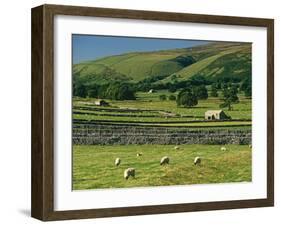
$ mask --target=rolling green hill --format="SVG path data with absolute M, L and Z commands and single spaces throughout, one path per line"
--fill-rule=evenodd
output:
M 186 80 L 191 77 L 197 75 L 201 75 L 205 77 L 217 77 L 222 76 L 227 77 L 236 76 L 246 76 L 251 74 L 251 55 L 250 48 L 243 47 L 237 48 L 231 48 L 227 50 L 222 51 L 216 54 L 205 58 L 193 64 L 188 67 L 185 67 L 181 70 L 174 73 L 161 81 L 162 82 L 170 82 L 176 79 L 179 81 Z
M 74 80 L 81 80 L 87 83 L 91 83 L 102 84 L 111 81 L 119 81 L 138 82 L 156 76 L 159 78 L 155 83 L 162 83 L 173 82 L 174 80 L 183 81 L 195 75 L 200 75 L 211 78 L 216 78 L 222 76 L 226 77 L 237 76 L 244 76 L 251 75 L 251 44 L 243 43 L 230 43 L 219 42 L 190 48 L 175 49 L 149 52 L 137 52 L 107 57 L 93 61 L 89 61 L 73 65 L 73 72 Z

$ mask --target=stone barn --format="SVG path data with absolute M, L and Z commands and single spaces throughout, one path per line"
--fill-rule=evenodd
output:
M 105 102 L 107 101 L 101 100 L 97 100 L 93 103 L 97 106 L 109 106 L 109 103 Z
M 225 114 L 223 110 L 209 110 L 205 112 L 205 120 L 220 120 L 229 119 L 229 117 Z

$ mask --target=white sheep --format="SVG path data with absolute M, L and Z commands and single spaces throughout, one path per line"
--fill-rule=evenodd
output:
M 225 147 L 221 147 L 221 151 L 226 151 L 228 149 Z
M 195 157 L 194 161 L 194 165 L 200 165 L 201 163 L 201 158 L 197 156 L 198 157 Z
M 143 156 L 142 155 L 142 153 L 137 153 L 137 157 Z
M 116 158 L 115 161 L 115 166 L 119 166 L 121 162 L 121 159 L 120 158 Z
M 160 165 L 170 164 L 169 163 L 169 159 L 170 161 L 169 157 L 165 156 L 161 158 Z
M 181 148 L 179 146 L 175 146 L 174 149 L 177 150 Z
M 129 168 L 125 170 L 124 173 L 124 178 L 127 180 L 130 176 L 134 178 L 135 178 L 135 169 L 133 168 Z

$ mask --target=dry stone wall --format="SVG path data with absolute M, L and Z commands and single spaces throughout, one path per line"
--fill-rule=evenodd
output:
M 74 124 L 73 129 L 73 144 L 86 145 L 92 145 L 97 144 L 104 145 L 123 144 L 121 145 L 132 144 L 251 144 L 251 130 L 249 129 L 218 128 L 218 129 L 213 128 L 209 129 L 195 129 L 175 127 L 169 127 L 137 126 L 124 125 L 92 124 Z

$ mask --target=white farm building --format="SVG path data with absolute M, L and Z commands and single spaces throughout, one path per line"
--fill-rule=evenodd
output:
M 229 119 L 229 117 L 225 114 L 223 110 L 209 110 L 205 112 L 205 120 L 220 120 Z

